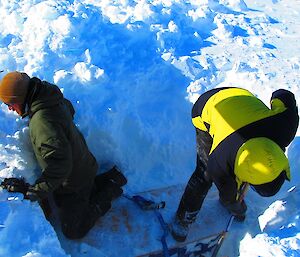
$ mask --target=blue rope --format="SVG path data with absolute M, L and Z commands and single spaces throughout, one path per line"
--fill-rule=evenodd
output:
M 168 235 L 169 229 L 168 231 L 168 226 L 164 220 L 160 212 L 159 212 L 156 208 L 155 213 L 158 219 L 163 230 L 163 233 L 160 240 L 162 244 L 163 248 L 164 257 L 170 257 L 168 247 L 166 242 L 166 238 Z
M 165 207 L 165 202 L 163 201 L 157 203 L 151 200 L 146 199 L 143 197 L 139 195 L 135 195 L 131 196 L 124 194 L 123 195 L 124 197 L 136 203 L 141 209 L 146 210 L 150 210 L 161 209 Z
M 213 235 L 207 237 L 201 238 L 200 237 L 198 241 L 192 242 L 184 243 L 180 246 L 169 249 L 169 255 L 171 256 L 186 257 L 191 257 L 196 256 L 203 257 L 207 255 L 203 255 L 210 252 L 211 252 L 217 244 L 216 240 L 217 242 L 222 234 L 219 234 L 215 235 L 217 236 Z M 147 254 L 147 257 L 162 257 L 162 253 L 157 252 L 159 253 L 153 253 L 148 256 Z M 208 242 L 204 243 L 200 241 L 202 241 L 209 238 L 212 238 Z
M 158 257 L 163 255 L 163 257 L 169 257 L 175 254 L 186 257 L 195 256 L 203 256 L 202 254 L 209 252 L 216 247 L 218 249 L 213 252 L 218 252 L 219 249 L 222 243 L 223 238 L 224 234 L 224 231 L 220 233 L 215 237 L 206 243 L 199 242 L 195 244 L 195 249 L 193 250 L 187 248 L 188 244 L 181 246 L 175 248 L 169 249 L 167 245 L 166 239 L 169 233 L 168 226 L 163 217 L 158 210 L 165 207 L 165 203 L 164 201 L 157 203 L 151 200 L 146 199 L 139 195 L 130 196 L 125 194 L 123 194 L 124 197 L 132 201 L 138 205 L 142 210 L 153 210 L 163 230 L 163 233 L 160 239 L 163 249 L 162 253 L 154 254 L 148 256 L 154 257 Z M 227 227 L 228 231 L 232 221 L 232 220 L 231 219 L 228 223 Z
M 159 221 L 160 224 L 163 230 L 163 233 L 160 239 L 160 240 L 162 244 L 164 257 L 170 257 L 168 248 L 166 240 L 169 230 L 168 229 L 168 225 L 167 225 L 158 209 L 161 209 L 165 207 L 165 203 L 164 201 L 157 203 L 151 200 L 146 199 L 143 197 L 139 195 L 129 196 L 125 194 L 123 194 L 124 197 L 134 202 L 143 210 L 154 210 L 154 212 Z

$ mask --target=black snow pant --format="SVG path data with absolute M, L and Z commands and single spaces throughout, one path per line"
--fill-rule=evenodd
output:
M 63 194 L 54 192 L 54 199 L 56 204 L 59 208 L 59 213 L 61 224 L 62 231 L 65 236 L 70 239 L 79 239 L 85 236 L 88 232 L 94 225 L 100 216 L 103 216 L 105 212 L 109 210 L 111 205 L 111 201 L 103 202 L 106 206 L 105 207 L 97 205 L 91 200 L 91 196 L 95 193 L 95 187 L 93 183 L 87 185 L 78 192 L 66 193 Z
M 54 192 L 54 200 L 59 209 L 62 231 L 67 238 L 74 239 L 83 238 L 94 225 L 98 219 L 100 217 L 107 213 L 111 207 L 111 202 L 123 193 L 122 187 L 127 183 L 127 178 L 122 174 L 115 165 L 112 169 L 104 173 L 97 175 L 93 181 L 91 181 L 81 189 L 75 192 L 69 193 L 65 193 L 63 189 L 59 189 Z
M 190 178 L 183 194 L 178 208 L 176 214 L 179 219 L 183 222 L 191 223 L 195 220 L 198 213 L 208 192 L 212 185 L 212 181 L 207 173 L 207 166 L 209 153 L 212 145 L 212 139 L 209 133 L 200 130 L 196 128 L 197 157 L 196 164 L 196 168 L 194 172 Z

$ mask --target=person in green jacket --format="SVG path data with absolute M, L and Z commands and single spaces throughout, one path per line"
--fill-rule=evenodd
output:
M 57 86 L 41 80 L 35 77 L 31 78 L 25 73 L 15 71 L 4 75 L 0 85 L 0 99 L 12 110 L 18 113 L 22 118 L 29 117 L 29 125 L 30 137 L 35 155 L 42 172 L 40 177 L 36 181 L 34 185 L 29 185 L 22 189 L 26 199 L 33 201 L 42 201 L 52 194 L 56 204 L 60 210 L 60 214 L 62 231 L 67 238 L 74 239 L 82 238 L 93 226 L 99 217 L 103 215 L 110 209 L 112 199 L 122 195 L 121 187 L 127 183 L 126 179 L 115 167 L 107 173 L 96 176 L 98 165 L 94 156 L 89 150 L 84 137 L 73 122 L 74 109 L 70 101 L 65 98 Z M 17 188 L 17 186 L 9 188 Z
M 197 153 L 197 160 L 196 169 L 189 180 L 181 199 L 174 220 L 171 224 L 171 232 L 176 241 L 185 241 L 188 234 L 189 226 L 195 221 L 196 217 L 209 190 L 214 182 L 218 190 L 220 203 L 239 221 L 244 221 L 247 208 L 245 201 L 238 201 L 238 193 L 243 183 L 247 183 L 259 194 L 264 197 L 273 196 L 278 192 L 285 180 L 290 180 L 290 172 L 289 163 L 285 153 L 285 149 L 295 137 L 299 122 L 298 111 L 294 95 L 289 91 L 281 88 L 271 95 L 271 110 L 260 100 L 246 89 L 238 88 L 217 88 L 206 92 L 199 97 L 192 109 L 192 122 L 196 129 Z

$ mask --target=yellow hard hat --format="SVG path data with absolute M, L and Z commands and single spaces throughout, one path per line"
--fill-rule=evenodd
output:
M 238 183 L 247 182 L 253 185 L 259 185 L 271 182 L 279 176 L 281 172 L 286 171 L 286 178 L 290 181 L 290 169 L 288 160 L 285 154 L 281 148 L 273 141 L 267 138 L 263 137 L 259 137 L 250 139 L 243 144 L 239 149 L 236 156 L 234 171 L 237 178 Z

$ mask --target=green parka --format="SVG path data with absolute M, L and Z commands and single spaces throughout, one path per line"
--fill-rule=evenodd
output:
M 33 188 L 40 198 L 44 198 L 50 193 L 54 191 L 61 193 L 68 193 L 77 192 L 88 185 L 92 185 L 98 168 L 97 162 L 89 150 L 85 141 L 81 133 L 75 125 L 73 121 L 74 109 L 70 101 L 64 98 L 58 87 L 45 81 L 42 81 L 37 78 L 32 78 L 30 81 L 29 91 L 26 99 L 27 109 L 27 114 L 30 120 L 29 125 L 31 142 L 38 162 L 41 168 L 42 174 L 37 180 Z

